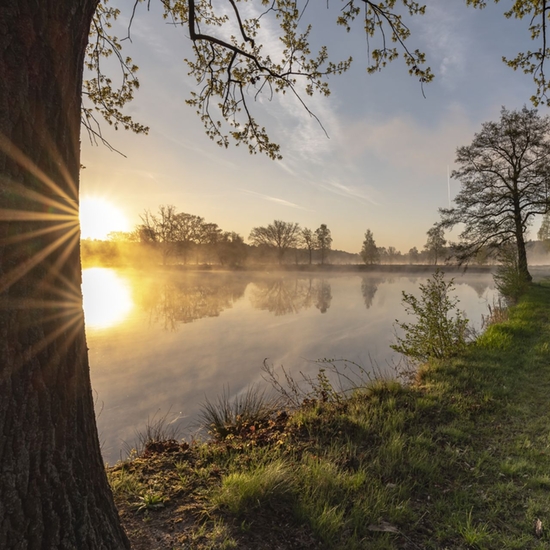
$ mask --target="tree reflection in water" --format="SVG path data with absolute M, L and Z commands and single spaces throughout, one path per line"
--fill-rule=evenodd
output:
M 207 317 L 216 317 L 226 309 L 231 308 L 233 304 L 243 296 L 248 282 L 244 279 L 230 274 L 226 276 L 188 276 L 177 279 L 169 277 L 144 283 L 136 297 L 136 301 L 140 307 L 149 313 L 151 322 L 162 324 L 166 330 L 176 331 L 179 324 L 192 322 Z
M 278 316 L 299 312 L 304 309 L 308 309 L 314 305 L 321 313 L 325 313 L 329 308 L 332 301 L 331 286 L 328 280 L 311 277 L 295 278 L 277 277 L 262 280 L 254 283 L 250 298 L 252 306 L 257 309 L 266 310 Z
M 374 297 L 377 291 L 378 287 L 381 283 L 385 282 L 385 278 L 383 277 L 369 275 L 362 277 L 361 283 L 361 292 L 364 300 L 365 306 L 367 310 L 372 306 Z

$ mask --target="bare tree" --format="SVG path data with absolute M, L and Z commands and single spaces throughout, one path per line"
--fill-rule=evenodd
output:
M 495 255 L 505 243 L 512 243 L 517 253 L 519 274 L 528 281 L 532 280 L 528 269 L 525 242 L 525 233 L 536 214 L 546 214 L 550 206 L 549 188 L 550 182 L 550 118 L 540 116 L 535 109 L 524 108 L 520 111 L 509 111 L 502 107 L 500 121 L 484 123 L 480 132 L 475 135 L 471 145 L 458 148 L 456 161 L 461 167 L 452 173 L 452 177 L 461 181 L 462 187 L 455 199 L 456 207 L 449 209 L 441 209 L 441 227 L 450 228 L 457 224 L 464 224 L 464 229 L 460 236 L 461 242 L 455 247 L 459 261 L 467 261 L 485 247 Z
M 140 217 L 142 221 L 140 233 L 144 240 L 156 244 L 161 250 L 163 265 L 166 265 L 168 258 L 176 253 L 176 243 L 178 236 L 178 216 L 176 212 L 176 207 L 172 205 L 160 205 L 157 214 L 153 214 L 147 210 Z
M 290 222 L 276 220 L 266 227 L 259 227 L 253 228 L 249 236 L 249 240 L 256 246 L 265 246 L 276 249 L 279 264 L 282 264 L 283 258 L 285 253 L 288 249 L 297 245 L 299 241 L 300 231 L 299 224 Z
M 304 228 L 301 232 L 300 237 L 301 244 L 303 245 L 308 252 L 309 256 L 309 265 L 313 264 L 312 263 L 312 254 L 315 247 L 315 239 L 312 230 L 308 228 Z

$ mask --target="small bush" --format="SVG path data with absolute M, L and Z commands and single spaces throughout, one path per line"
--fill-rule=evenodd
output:
M 524 274 L 520 273 L 517 251 L 515 247 L 504 247 L 499 255 L 500 264 L 494 276 L 495 286 L 504 299 L 511 304 L 515 304 L 518 300 L 527 290 L 529 283 Z
M 397 343 L 390 346 L 394 350 L 416 361 L 423 362 L 431 358 L 445 358 L 456 354 L 465 348 L 467 341 L 467 333 L 468 321 L 457 307 L 459 300 L 449 295 L 454 288 L 453 280 L 445 283 L 443 271 L 437 270 L 431 279 L 427 280 L 426 284 L 420 285 L 421 297 L 417 298 L 411 294 L 402 293 L 403 297 L 402 301 L 407 313 L 416 317 L 416 323 L 404 323 L 396 320 L 396 324 L 405 332 L 404 338 L 396 335 Z

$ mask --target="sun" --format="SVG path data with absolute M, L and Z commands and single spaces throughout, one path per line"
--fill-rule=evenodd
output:
M 80 202 L 80 213 L 81 235 L 83 239 L 92 239 L 105 240 L 108 234 L 114 231 L 128 231 L 130 228 L 127 220 L 122 211 L 107 200 L 99 197 L 83 197 Z

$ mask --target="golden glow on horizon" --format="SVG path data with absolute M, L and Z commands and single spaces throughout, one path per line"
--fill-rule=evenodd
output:
M 109 233 L 117 231 L 129 231 L 129 226 L 128 221 L 120 209 L 107 200 L 97 197 L 83 197 L 80 202 L 80 213 L 81 235 L 82 238 L 105 240 Z
M 124 321 L 133 308 L 133 302 L 128 283 L 111 269 L 97 267 L 83 270 L 82 277 L 83 309 L 84 308 L 85 323 L 88 328 L 101 329 L 112 327 Z

